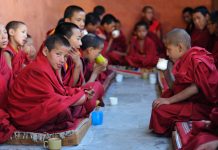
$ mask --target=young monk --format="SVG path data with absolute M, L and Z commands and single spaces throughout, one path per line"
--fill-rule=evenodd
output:
M 211 38 L 210 34 L 207 28 L 207 20 L 209 16 L 209 14 L 208 10 L 204 7 L 196 7 L 193 12 L 193 16 L 194 28 L 191 34 L 192 46 L 197 46 L 202 47 L 210 51 L 211 51 L 210 47 L 211 43 L 210 44 Z
M 149 28 L 148 30 L 151 32 L 155 33 L 160 39 L 162 38 L 161 27 L 160 22 L 154 18 L 154 11 L 153 7 L 149 6 L 144 6 L 144 7 L 142 11 L 142 21 L 146 22 Z
M 116 24 L 116 18 L 111 14 L 106 14 L 103 18 L 101 22 L 101 26 L 96 30 L 96 35 L 105 40 L 104 45 L 104 47 L 101 53 L 103 53 L 101 54 L 107 58 L 108 58 L 108 51 L 109 51 L 114 38 L 111 36 L 112 32 L 115 28 Z M 111 70 L 106 70 L 106 71 L 101 73 L 98 78 L 98 79 L 101 83 L 105 83 L 104 82 L 107 78 L 112 72 Z
M 26 67 L 20 74 L 15 81 L 8 98 L 8 111 L 11 117 L 12 117 L 12 121 L 18 130 L 29 131 L 46 132 L 50 132 L 67 129 L 73 127 L 75 122 L 77 118 L 86 117 L 96 107 L 89 104 L 94 102 L 92 94 L 89 90 L 88 84 L 87 87 L 75 88 L 66 87 L 63 85 L 62 78 L 60 74 L 61 69 L 67 60 L 68 54 L 71 50 L 70 44 L 66 38 L 56 35 L 54 35 L 47 38 L 45 42 L 45 46 L 42 51 L 42 55 L 38 55 L 35 61 Z
M 65 9 L 64 16 L 64 17 L 59 20 L 58 24 L 60 24 L 66 22 L 73 23 L 79 27 L 81 31 L 84 29 L 85 25 L 85 15 L 86 17 L 85 11 L 80 7 L 75 5 L 71 5 L 69 6 Z M 48 31 L 47 34 L 48 35 L 52 35 L 55 31 L 56 30 L 52 29 Z
M 81 46 L 83 58 L 85 63 L 85 67 L 84 72 L 85 78 L 87 82 L 93 82 L 97 80 L 97 78 L 101 72 L 105 71 L 107 66 L 107 61 L 103 63 L 96 63 L 95 60 L 99 55 L 101 52 L 104 46 L 104 42 L 103 39 L 102 39 L 97 36 L 93 34 L 87 34 L 89 35 L 85 35 L 82 39 L 82 46 Z
M 218 107 L 215 107 L 210 114 L 210 120 L 206 121 L 206 120 L 201 121 L 201 125 L 196 126 L 192 125 L 192 129 L 191 131 L 190 138 L 187 144 L 183 146 L 182 150 L 188 150 L 192 149 L 197 150 L 217 150 L 218 146 L 218 118 Z
M 138 22 L 135 26 L 135 32 L 136 36 L 134 36 L 131 40 L 129 47 L 129 51 L 127 57 L 126 55 L 126 59 L 129 65 L 133 67 L 140 68 L 138 67 L 147 68 L 151 68 L 155 66 L 156 66 L 157 62 L 159 57 L 158 56 L 157 48 L 153 40 L 147 36 L 148 31 L 148 27 L 146 23 L 142 21 L 140 22 Z
M 7 63 L 4 56 L 3 57 L 3 53 L 2 49 L 6 48 L 8 44 L 8 39 L 7 30 L 6 30 L 4 25 L 2 24 L 0 24 L 0 108 L 5 108 L 5 101 L 6 101 L 9 88 L 12 82 L 12 72 Z
M 3 50 L 4 52 L 4 56 L 9 67 L 10 68 L 11 68 L 13 73 L 13 77 L 16 78 L 19 73 L 26 65 L 25 63 L 28 62 L 27 59 L 26 55 L 22 49 L 21 49 L 24 44 L 25 44 L 27 36 L 27 27 L 23 22 L 17 21 L 10 21 L 6 26 L 7 31 L 9 38 L 9 43 L 5 49 Z
M 81 40 L 81 33 L 79 29 L 75 24 L 71 23 L 62 23 L 56 27 L 54 35 L 55 34 L 60 35 L 65 37 L 66 38 L 67 38 L 71 45 L 72 49 L 70 52 L 65 65 L 62 72 L 64 84 L 73 87 L 79 87 L 83 85 L 84 84 L 83 71 L 83 67 L 81 59 L 80 60 L 81 55 L 79 51 L 80 46 L 82 45 Z
M 182 12 L 182 16 L 184 21 L 186 24 L 186 29 L 187 33 L 191 34 L 191 33 L 193 29 L 193 25 L 194 27 L 192 17 L 193 9 L 190 7 L 185 7 Z
M 153 106 L 150 123 L 150 129 L 154 132 L 160 134 L 169 134 L 172 130 L 176 121 L 180 121 L 199 120 L 208 119 L 208 116 L 218 98 L 218 74 L 211 54 L 207 52 L 204 48 L 196 47 L 191 47 L 191 41 L 190 37 L 186 31 L 182 29 L 175 29 L 167 33 L 165 40 L 165 45 L 167 49 L 167 54 L 171 60 L 175 63 L 173 67 L 173 72 L 175 79 L 173 89 L 163 92 L 162 96 L 153 102 Z
M 86 29 L 88 33 L 93 33 L 94 35 L 97 29 L 100 25 L 101 20 L 100 19 L 98 16 L 93 13 L 89 13 L 86 15 L 85 24 L 85 29 Z
M 24 52 L 27 54 L 27 58 L 29 61 L 33 61 L 35 58 L 37 54 L 36 50 L 34 46 L 32 37 L 28 34 L 27 37 L 26 41 L 23 47 Z
M 105 9 L 103 6 L 99 5 L 98 5 L 94 7 L 93 12 L 93 13 L 99 17 L 101 19 L 102 19 L 104 15 L 106 10 Z
M 124 56 L 126 56 L 127 52 L 127 45 L 126 38 L 124 34 L 121 29 L 121 23 L 120 21 L 116 19 L 116 23 L 115 30 L 114 32 L 119 31 L 119 36 L 117 36 L 113 35 L 113 31 L 112 33 L 113 41 L 110 47 L 108 54 L 107 53 L 109 60 L 110 64 L 117 65 L 127 65 L 126 60 L 125 62 Z
M 101 97 L 103 94 L 103 86 L 98 82 L 93 82 L 96 80 L 92 80 L 88 81 L 93 83 L 87 83 L 85 82 L 84 73 L 85 69 L 86 71 L 86 66 L 80 53 L 77 53 L 76 49 L 79 49 L 82 43 L 81 42 L 81 35 L 80 31 L 77 26 L 71 23 L 63 23 L 59 25 L 58 26 L 55 30 L 55 34 L 63 36 L 66 38 L 67 38 L 71 45 L 72 49 L 73 50 L 69 52 L 69 55 L 67 59 L 67 66 L 63 67 L 62 70 L 63 83 L 65 86 L 74 87 L 80 87 L 84 85 L 87 86 L 89 86 L 92 91 L 96 92 L 92 95 L 95 97 L 95 100 L 100 100 L 103 98 Z M 103 105 L 103 103 L 100 103 L 100 105 Z M 99 68 L 98 66 L 97 70 Z M 93 103 L 95 102 L 94 100 Z
M 218 69 L 218 13 L 217 11 L 212 13 L 211 12 L 210 18 L 208 22 L 207 27 L 211 35 L 212 35 L 214 39 L 213 48 L 212 46 L 212 51 L 211 51 L 214 58 L 215 64 Z

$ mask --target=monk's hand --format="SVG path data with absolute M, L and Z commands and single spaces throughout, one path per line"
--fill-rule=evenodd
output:
M 80 57 L 81 55 L 79 50 L 75 49 L 74 49 L 70 51 L 69 54 L 73 60 L 74 63 L 78 65 L 79 65 L 81 61 Z
M 205 123 L 205 127 L 208 128 L 210 127 L 211 123 L 211 121 L 209 120 L 203 120 L 201 121 Z
M 96 64 L 95 62 L 94 66 L 93 71 L 95 74 L 99 74 L 107 69 L 107 65 L 105 64 Z
M 86 89 L 84 91 L 87 95 L 87 97 L 90 101 L 92 99 L 95 93 L 94 89 Z
M 215 141 L 208 142 L 203 144 L 199 146 L 196 150 L 217 150 L 218 146 L 218 140 L 213 140 Z
M 159 108 L 158 107 L 165 104 L 166 105 L 170 104 L 169 98 L 159 98 L 155 100 L 154 101 L 152 105 L 153 109 L 155 108 Z

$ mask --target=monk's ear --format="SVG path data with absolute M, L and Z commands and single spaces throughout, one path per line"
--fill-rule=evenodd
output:
M 179 44 L 177 45 L 180 53 L 181 52 L 182 52 L 184 47 L 185 46 L 181 43 L 177 43 Z
M 65 18 L 64 21 L 69 23 L 70 22 L 72 21 L 68 18 Z
M 14 29 L 9 29 L 9 35 L 12 36 L 14 35 L 15 31 Z
M 48 48 L 46 47 L 44 48 L 43 48 L 42 52 L 44 56 L 47 56 L 49 52 Z
M 89 54 L 95 49 L 93 47 L 89 47 L 87 50 L 88 54 Z

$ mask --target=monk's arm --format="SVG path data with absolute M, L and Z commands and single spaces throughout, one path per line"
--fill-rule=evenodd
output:
M 74 80 L 73 85 L 74 86 L 77 84 L 80 76 L 81 70 L 82 70 L 81 67 L 82 64 L 76 64 L 74 68 L 73 77 Z
M 178 102 L 183 101 L 196 94 L 199 92 L 198 88 L 196 84 L 191 84 L 191 85 L 182 91 L 175 95 L 169 98 L 170 105 L 171 104 Z
M 10 69 L 12 69 L 12 65 L 11 61 L 12 61 L 11 55 L 7 52 L 5 52 L 3 53 L 6 61 Z
M 110 49 L 113 41 L 113 38 L 111 38 L 108 43 L 106 51 L 107 53 Z

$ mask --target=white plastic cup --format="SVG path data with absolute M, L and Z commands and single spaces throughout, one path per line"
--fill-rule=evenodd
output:
M 111 97 L 109 98 L 110 102 L 110 105 L 113 106 L 118 104 L 118 98 L 116 97 Z
M 149 76 L 149 83 L 152 84 L 156 84 L 157 80 L 156 74 L 154 73 L 150 73 Z
M 159 58 L 157 65 L 156 64 L 157 69 L 163 70 L 163 71 L 167 69 L 168 62 L 169 61 L 163 58 Z
M 115 78 L 116 80 L 116 82 L 121 83 L 123 80 L 123 75 L 121 74 L 117 74 Z
M 116 30 L 112 31 L 112 34 L 113 38 L 116 38 L 120 36 L 120 31 L 119 30 Z
M 85 29 L 81 31 L 83 37 L 84 36 L 88 34 L 88 33 L 89 32 Z

